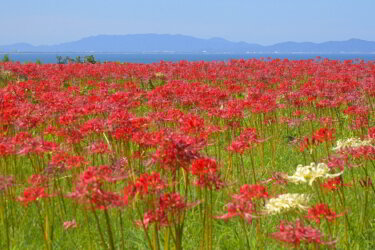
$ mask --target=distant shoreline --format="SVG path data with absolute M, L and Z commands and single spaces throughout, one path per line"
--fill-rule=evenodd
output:
M 125 55 L 143 55 L 141 54 L 150 55 L 167 55 L 171 54 L 180 55 L 235 55 L 249 55 L 253 54 L 260 55 L 270 55 L 268 54 L 277 55 L 288 55 L 292 54 L 311 55 L 370 55 L 374 55 L 375 52 L 367 52 L 369 53 L 363 52 L 246 52 L 242 53 L 234 52 L 94 52 L 96 51 L 88 52 L 83 51 L 81 52 L 68 52 L 70 51 L 64 52 L 4 52 L 0 51 L 0 55 L 11 54 L 19 55 L 26 54 L 44 54 L 48 55 L 63 54 L 92 54 Z

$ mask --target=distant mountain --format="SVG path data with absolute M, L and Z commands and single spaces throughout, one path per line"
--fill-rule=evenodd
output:
M 285 53 L 292 52 L 300 52 L 319 53 L 317 52 L 324 53 L 375 53 L 375 42 L 358 39 L 351 39 L 344 41 L 332 41 L 320 43 L 303 42 L 301 43 L 293 42 L 289 42 L 279 43 L 271 46 L 267 46 L 268 51 L 276 51 Z
M 141 53 L 160 53 L 164 52 L 185 53 L 268 53 L 362 53 L 375 53 L 375 42 L 356 39 L 352 39 L 345 41 L 333 41 L 321 43 L 301 42 L 285 42 L 267 46 L 242 42 L 233 42 L 220 38 L 203 39 L 182 35 L 154 34 L 136 34 L 132 35 L 101 35 L 89 37 L 76 41 L 54 45 L 47 45 L 35 46 L 25 43 L 19 43 L 10 45 L 0 46 L 0 52 L 96 52 L 107 52 L 114 53 L 118 52 Z

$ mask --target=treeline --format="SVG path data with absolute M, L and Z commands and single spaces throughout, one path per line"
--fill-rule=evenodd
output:
M 57 62 L 59 64 L 77 63 L 89 63 L 94 64 L 98 62 L 100 62 L 96 60 L 94 55 L 88 55 L 90 56 L 85 56 L 82 58 L 81 56 L 77 56 L 75 59 L 68 56 L 62 57 L 64 56 L 56 56 Z
M 62 57 L 64 56 L 56 56 L 57 64 L 79 63 L 89 63 L 94 64 L 98 62 L 93 54 L 88 56 L 83 56 L 85 57 L 77 56 L 75 59 L 68 56 Z M 11 61 L 11 60 L 8 54 L 5 54 L 2 60 L 0 61 L 4 62 L 8 62 Z M 41 64 L 42 63 L 38 58 L 36 61 L 37 64 Z

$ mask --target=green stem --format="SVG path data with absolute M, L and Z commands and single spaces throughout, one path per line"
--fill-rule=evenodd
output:
M 153 248 L 152 242 L 148 234 L 148 231 L 143 221 L 143 217 L 138 206 L 136 206 L 136 210 L 140 219 L 140 221 L 142 225 L 142 227 L 144 231 L 147 241 L 149 245 L 150 249 L 154 249 Z
M 121 241 L 122 249 L 125 249 L 125 243 L 123 225 L 122 213 L 120 209 L 119 212 L 119 217 L 120 223 L 121 237 Z
M 107 245 L 105 241 L 104 236 L 101 229 L 99 219 L 96 212 L 94 207 L 92 203 L 89 204 L 91 204 L 91 208 L 94 215 L 95 220 L 97 225 L 98 230 L 102 243 L 103 249 L 108 249 Z
M 257 181 L 256 180 L 255 166 L 252 152 L 251 151 L 250 158 L 251 158 L 252 170 L 254 182 L 255 185 Z
M 249 240 L 248 236 L 248 232 L 245 224 L 245 222 L 242 218 L 241 223 L 241 225 L 244 231 L 247 245 L 248 250 L 249 249 L 251 249 Z
M 115 248 L 114 243 L 113 236 L 111 228 L 110 219 L 108 214 L 108 210 L 106 209 L 105 208 L 104 213 L 105 217 L 107 226 L 107 229 L 109 237 L 111 250 L 114 250 Z

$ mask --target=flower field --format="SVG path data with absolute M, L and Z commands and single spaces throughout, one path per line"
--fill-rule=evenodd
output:
M 375 177 L 375 63 L 356 60 L 343 62 L 324 59 L 293 61 L 270 59 L 232 60 L 228 62 L 163 62 L 151 64 L 107 63 L 87 64 L 24 64 L 8 62 L 0 63 L 0 249 L 208 249 L 375 249 L 375 189 L 372 181 Z

